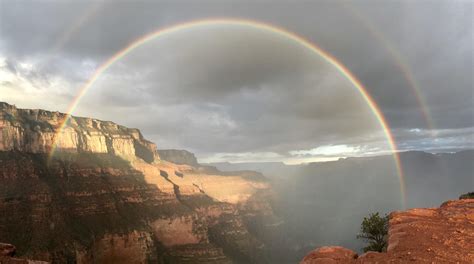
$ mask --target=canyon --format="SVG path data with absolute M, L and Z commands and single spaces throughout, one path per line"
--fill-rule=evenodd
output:
M 144 138 L 138 129 L 127 128 L 108 121 L 69 116 L 65 114 L 40 110 L 19 109 L 6 103 L 0 103 L 0 237 L 1 242 L 13 244 L 16 248 L 14 256 L 56 263 L 264 263 L 268 261 L 266 233 L 272 233 L 278 218 L 274 213 L 271 204 L 274 195 L 268 182 L 261 174 L 239 171 L 222 173 L 214 167 L 200 167 L 196 164 L 177 164 L 161 158 L 155 145 Z
M 466 249 L 473 244 L 473 200 L 449 201 L 439 208 L 400 210 L 399 182 L 390 156 L 342 159 L 334 162 L 287 165 L 282 163 L 222 164 L 200 164 L 194 154 L 185 150 L 158 150 L 155 144 L 145 139 L 140 130 L 97 119 L 70 116 L 62 113 L 33 109 L 21 109 L 0 101 L 0 263 L 286 263 L 296 263 L 312 250 L 302 263 L 383 263 L 389 260 L 398 263 L 414 260 L 427 263 L 432 258 L 441 262 L 454 260 L 463 263 L 473 258 Z M 449 154 L 433 154 L 421 152 L 400 153 L 407 185 L 409 207 L 435 203 L 471 190 L 474 150 Z M 390 213 L 389 249 L 387 253 L 370 253 L 359 256 L 356 251 L 363 245 L 356 238 L 361 219 L 369 212 Z
M 361 249 L 365 246 L 363 241 L 356 238 L 363 218 L 374 212 L 385 214 L 404 209 L 401 203 L 400 181 L 391 155 L 344 158 L 336 161 L 312 163 L 296 165 L 286 165 L 282 163 L 222 163 L 210 164 L 221 170 L 255 170 L 262 173 L 268 178 L 277 194 L 278 215 L 285 221 L 280 228 L 286 233 L 287 245 L 279 248 L 286 248 L 286 254 L 295 256 L 283 263 L 294 263 L 300 261 L 310 250 L 327 245 L 338 245 L 362 253 Z M 474 184 L 474 150 L 465 150 L 451 153 L 431 153 L 419 151 L 399 152 L 404 175 L 406 208 L 418 208 L 437 207 L 444 201 L 457 199 L 460 194 L 472 191 Z

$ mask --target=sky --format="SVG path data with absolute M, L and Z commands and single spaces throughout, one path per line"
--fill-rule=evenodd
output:
M 305 38 L 333 56 L 359 79 L 378 106 L 390 126 L 399 150 L 417 150 L 443 152 L 474 148 L 473 26 L 472 21 L 474 4 L 468 1 L 167 1 L 17 1 L 0 0 L 0 100 L 25 108 L 37 108 L 65 112 L 81 88 L 106 60 L 144 34 L 189 21 L 222 18 L 249 19 L 279 27 Z M 194 152 L 201 162 L 221 162 L 282 161 L 289 163 L 333 160 L 341 157 L 389 154 L 390 147 L 378 121 L 353 84 L 339 71 L 322 57 L 294 41 L 264 30 L 235 25 L 212 25 L 186 29 L 154 39 L 135 49 L 104 72 L 81 100 L 73 114 L 92 117 L 138 128 L 161 149 L 167 148 L 186 149 Z

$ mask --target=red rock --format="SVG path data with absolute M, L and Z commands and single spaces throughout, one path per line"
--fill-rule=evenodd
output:
M 389 228 L 388 249 L 386 253 L 369 252 L 355 259 L 347 258 L 341 262 L 341 257 L 346 256 L 341 252 L 351 252 L 341 247 L 323 247 L 310 252 L 301 263 L 405 263 L 409 262 L 424 263 L 474 263 L 474 223 L 473 219 L 474 213 L 474 198 L 444 202 L 440 208 L 420 209 L 412 209 L 405 211 L 393 212 L 390 216 Z
M 327 247 L 322 247 L 312 251 L 299 263 L 302 264 L 309 264 L 330 263 L 345 263 L 353 261 L 358 255 L 354 251 L 338 246 L 325 246 Z

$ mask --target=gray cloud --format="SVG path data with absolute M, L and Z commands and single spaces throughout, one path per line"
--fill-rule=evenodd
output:
M 273 151 L 282 153 L 310 143 L 328 141 L 327 136 L 347 139 L 377 129 L 374 118 L 366 104 L 350 82 L 339 72 L 322 58 L 293 41 L 255 29 L 240 27 L 231 28 L 219 26 L 180 33 L 147 43 L 122 60 L 119 65 L 111 67 L 101 80 L 92 88 L 86 100 L 101 106 L 101 112 L 105 107 L 116 108 L 134 104 L 140 109 L 143 104 L 156 105 L 152 112 L 142 111 L 142 115 L 155 115 L 159 112 L 167 114 L 155 122 L 153 127 L 145 131 L 164 137 L 171 126 L 170 136 L 176 135 L 176 130 L 183 134 L 182 145 L 205 152 L 256 151 Z M 181 120 L 179 124 L 167 125 L 166 119 Z
M 378 3 L 371 1 L 339 2 L 265 2 L 251 3 L 243 1 L 205 2 L 127 2 L 88 2 L 0 1 L 0 54 L 5 60 L 1 85 L 2 99 L 26 107 L 42 107 L 54 110 L 66 110 L 68 101 L 98 65 L 139 36 L 165 26 L 192 20 L 214 17 L 238 17 L 258 20 L 286 28 L 307 38 L 335 56 L 358 77 L 381 108 L 403 148 L 429 148 L 419 142 L 430 141 L 430 149 L 469 143 L 469 132 L 458 133 L 474 126 L 474 102 L 472 72 L 473 29 L 471 25 L 472 3 L 443 1 Z M 234 27 L 221 28 L 216 26 L 185 31 L 152 41 L 135 50 L 108 70 L 98 81 L 82 101 L 76 113 L 111 120 L 140 128 L 160 146 L 186 148 L 206 157 L 216 153 L 273 153 L 287 157 L 289 151 L 314 149 L 320 146 L 335 145 L 387 147 L 376 121 L 361 97 L 344 77 L 322 59 L 315 56 L 295 43 L 261 31 Z M 428 130 L 427 123 L 403 70 L 410 70 L 426 102 L 435 127 L 430 133 L 408 133 L 412 129 Z M 432 141 L 431 134 L 446 130 L 445 140 Z M 21 69 L 20 63 L 31 63 L 32 69 Z M 40 91 L 31 91 L 32 86 L 41 87 Z

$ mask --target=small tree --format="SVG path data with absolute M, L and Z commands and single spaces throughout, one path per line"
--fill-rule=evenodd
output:
M 474 192 L 471 192 L 464 194 L 459 197 L 459 199 L 474 199 Z
M 361 226 L 360 232 L 357 237 L 364 240 L 368 242 L 367 246 L 363 248 L 363 252 L 374 251 L 381 252 L 386 250 L 387 243 L 388 225 L 388 215 L 381 217 L 378 212 L 377 213 L 373 213 L 368 216 L 370 217 L 364 217 Z

